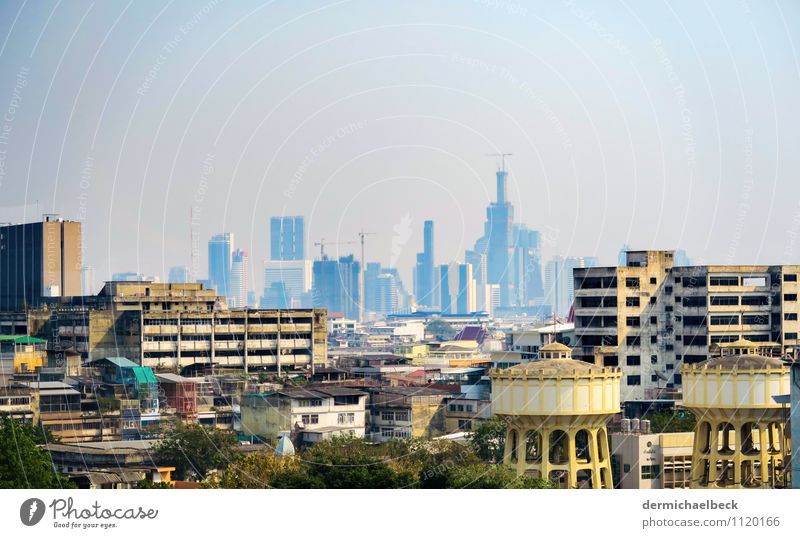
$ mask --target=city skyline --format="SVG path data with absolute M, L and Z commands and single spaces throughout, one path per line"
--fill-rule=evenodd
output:
M 396 267 L 409 287 L 415 254 L 421 250 L 423 220 L 437 222 L 437 263 L 458 261 L 481 233 L 483 210 L 494 198 L 493 153 L 510 152 L 508 198 L 515 208 L 515 220 L 542 234 L 542 256 L 593 256 L 610 265 L 622 243 L 637 249 L 682 249 L 708 263 L 797 263 L 800 213 L 792 188 L 799 156 L 790 148 L 798 130 L 800 81 L 793 55 L 798 7 L 791 3 L 697 11 L 686 5 L 604 10 L 573 3 L 541 6 L 517 14 L 477 3 L 471 11 L 411 2 L 372 11 L 350 5 L 278 6 L 267 13 L 245 3 L 207 9 L 170 6 L 160 18 L 157 6 L 59 5 L 51 19 L 10 2 L 1 7 L 11 37 L 0 52 L 0 65 L 9 75 L 3 103 L 14 104 L 2 176 L 3 220 L 29 222 L 50 211 L 85 223 L 85 259 L 100 280 L 129 271 L 166 278 L 170 266 L 206 267 L 205 253 L 191 261 L 190 232 L 203 241 L 222 230 L 237 233 L 237 245 L 250 254 L 252 276 L 261 278 L 260 263 L 269 256 L 268 218 L 277 215 L 305 215 L 308 257 L 313 241 L 355 241 L 361 228 L 377 234 L 367 239 L 367 259 Z M 347 30 L 324 26 L 330 12 L 349 21 Z M 357 249 L 331 247 L 332 256 L 357 254 Z M 35 45 L 44 31 L 50 40 L 47 49 Z M 222 31 L 238 21 L 237 32 Z M 133 48 L 148 27 L 147 39 Z

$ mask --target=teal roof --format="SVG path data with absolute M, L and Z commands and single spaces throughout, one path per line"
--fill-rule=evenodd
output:
M 48 340 L 33 337 L 29 336 L 9 335 L 0 335 L 0 341 L 13 341 L 17 344 L 31 344 L 46 343 Z
M 136 378 L 137 382 L 141 384 L 157 384 L 157 380 L 154 374 L 152 369 L 148 367 L 134 366 L 132 369 Z
M 103 361 L 107 361 L 121 368 L 131 368 L 138 367 L 138 365 L 132 361 L 126 358 L 122 357 L 105 357 L 107 358 L 98 359 L 91 362 L 96 363 Z

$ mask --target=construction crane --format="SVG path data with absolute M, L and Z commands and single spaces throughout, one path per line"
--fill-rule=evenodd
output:
M 328 245 L 356 244 L 359 241 L 352 241 L 330 242 L 326 242 L 323 237 L 319 242 L 314 242 L 314 246 L 320 246 L 320 259 L 327 259 L 325 253 L 325 246 Z
M 362 229 L 358 234 L 360 238 L 361 252 L 361 275 L 359 279 L 359 312 L 361 321 L 365 320 L 365 299 L 364 292 L 365 294 L 364 277 L 366 268 L 365 265 L 365 237 L 368 235 L 374 235 L 374 232 L 366 232 Z

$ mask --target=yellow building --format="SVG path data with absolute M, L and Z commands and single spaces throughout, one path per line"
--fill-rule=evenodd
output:
M 788 412 L 774 397 L 789 394 L 789 368 L 781 359 L 763 354 L 769 345 L 740 340 L 720 347 L 722 355 L 697 364 L 687 364 L 682 367 L 684 394 L 682 406 L 693 412 L 698 419 L 695 431 L 691 484 L 691 488 L 781 488 L 787 485 L 786 473 L 789 454 L 788 432 L 785 428 Z
M 34 372 L 46 364 L 46 340 L 41 339 L 28 336 L 8 335 L 2 335 L 0 338 L 0 356 L 5 359 L 13 359 L 13 367 L 15 373 L 23 373 Z
M 504 463 L 515 467 L 518 473 L 546 479 L 563 488 L 613 488 L 606 423 L 620 409 L 620 372 L 619 368 L 603 367 L 572 359 L 570 348 L 560 343 L 550 343 L 539 349 L 540 360 L 520 364 L 504 370 L 492 369 L 490 375 L 492 382 L 492 413 L 501 417 L 508 423 Z

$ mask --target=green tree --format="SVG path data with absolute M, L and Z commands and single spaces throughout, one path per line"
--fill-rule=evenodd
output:
M 138 482 L 135 489 L 173 489 L 172 485 L 166 482 L 154 482 L 149 479 L 143 479 Z
M 154 447 L 154 458 L 159 464 L 175 467 L 175 475 L 178 480 L 203 480 L 211 470 L 223 469 L 238 458 L 238 454 L 235 449 L 237 442 L 236 436 L 233 432 L 195 424 L 189 425 L 179 425 L 174 429 L 166 433 L 165 437 L 156 443 Z
M 655 433 L 688 432 L 694 431 L 696 424 L 696 418 L 694 414 L 688 411 L 682 410 L 674 410 L 670 411 L 662 411 L 653 413 L 646 417 L 651 420 L 651 430 Z
M 502 461 L 505 448 L 505 443 L 507 428 L 507 423 L 500 417 L 494 416 L 481 423 L 469 437 L 469 442 L 471 447 L 481 460 L 492 463 L 498 463 Z
M 362 438 L 341 435 L 316 444 L 302 454 L 307 472 L 310 487 L 320 487 L 331 488 L 382 489 L 403 487 L 414 480 L 413 475 L 392 466 L 382 457 L 374 452 Z
M 425 329 L 427 333 L 447 339 L 452 337 L 457 333 L 450 323 L 441 319 L 434 319 L 427 324 Z
M 524 476 L 518 476 L 513 468 L 500 464 L 490 464 L 483 463 L 454 467 L 448 472 L 447 487 L 457 489 L 553 489 L 555 485 L 546 480 Z
M 57 473 L 53 468 L 49 454 L 37 445 L 44 442 L 48 434 L 4 415 L 0 420 L 0 488 L 4 489 L 43 488 L 63 488 L 70 487 L 68 480 Z
M 254 489 L 272 487 L 292 487 L 293 483 L 306 480 L 305 476 L 306 472 L 299 457 L 295 456 L 277 456 L 271 449 L 267 448 L 262 451 L 249 454 L 233 463 L 223 470 L 212 474 L 202 483 L 201 487 L 206 488 L 241 489 Z

